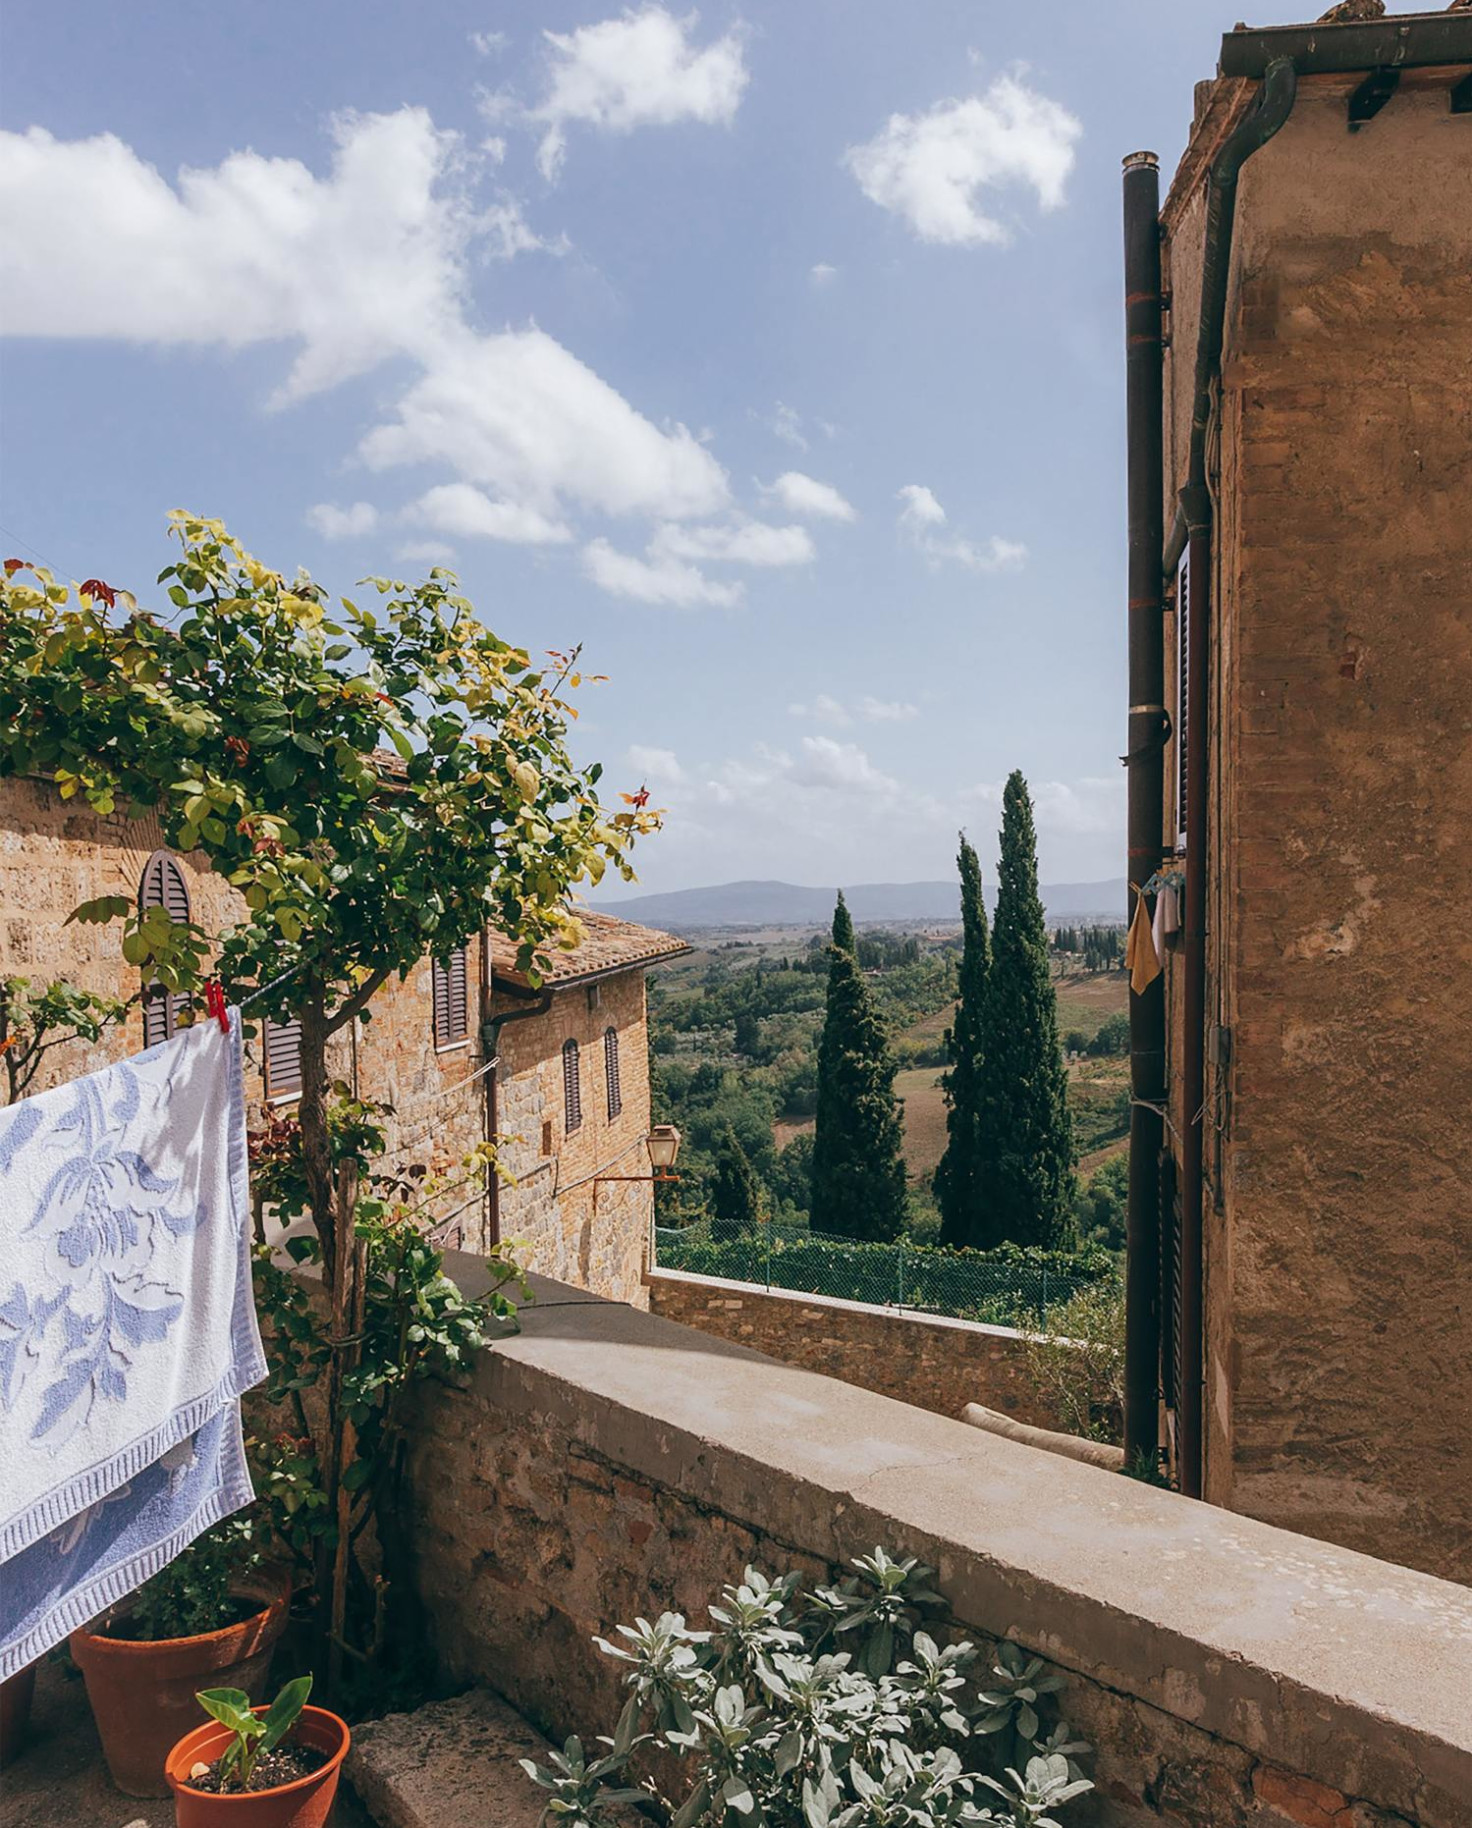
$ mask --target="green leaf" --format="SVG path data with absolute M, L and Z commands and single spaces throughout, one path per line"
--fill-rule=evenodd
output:
M 262 1722 L 263 1734 L 260 1753 L 268 1753 L 280 1742 L 295 1723 L 311 1692 L 313 1679 L 310 1673 L 288 1683 L 279 1692 L 267 1711 Z
M 257 1737 L 265 1729 L 253 1713 L 249 1695 L 241 1690 L 222 1688 L 197 1692 L 196 1699 L 205 1712 L 230 1731 L 248 1738 Z

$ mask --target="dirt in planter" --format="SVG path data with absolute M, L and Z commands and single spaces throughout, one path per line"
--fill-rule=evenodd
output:
M 329 1762 L 328 1755 L 312 1747 L 287 1745 L 262 1755 L 256 1763 L 246 1790 L 251 1793 L 282 1787 L 315 1773 Z M 214 1794 L 241 1794 L 242 1790 L 237 1774 L 232 1771 L 227 1779 L 221 1779 L 217 1761 L 199 1775 L 189 1774 L 185 1780 L 190 1788 Z

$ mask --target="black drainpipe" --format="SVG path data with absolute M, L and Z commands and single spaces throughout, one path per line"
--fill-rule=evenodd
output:
M 1155 872 L 1162 856 L 1165 722 L 1161 555 L 1164 519 L 1161 278 L 1158 158 L 1153 152 L 1139 152 L 1124 160 L 1123 188 L 1126 325 L 1129 700 L 1127 769 L 1129 909 L 1132 915 L 1136 892 Z M 1165 1010 L 1163 978 L 1158 978 L 1141 995 L 1130 995 L 1131 1114 L 1126 1234 L 1126 1327 L 1124 1445 L 1127 1466 L 1143 1456 L 1153 1464 L 1158 1448 L 1159 1286 L 1159 1165 L 1165 1085 Z
M 1245 161 L 1281 129 L 1295 104 L 1297 77 L 1292 61 L 1280 58 L 1268 66 L 1254 106 L 1231 133 L 1212 169 L 1208 199 L 1188 472 L 1163 558 L 1164 578 L 1173 578 L 1183 553 L 1189 553 L 1185 614 L 1188 662 L 1186 721 L 1192 737 L 1184 822 L 1186 844 L 1182 974 L 1182 1087 L 1180 1279 L 1180 1387 L 1177 1394 L 1177 1467 L 1181 1491 L 1199 1498 L 1203 1488 L 1204 1327 L 1203 1322 L 1203 1134 L 1204 1130 L 1208 769 L 1207 714 L 1213 507 L 1207 477 L 1206 447 L 1224 338 L 1238 175 Z

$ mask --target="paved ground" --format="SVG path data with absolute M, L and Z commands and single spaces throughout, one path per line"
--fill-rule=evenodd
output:
M 7 1828 L 174 1828 L 173 1799 L 147 1800 L 124 1797 L 110 1783 L 81 1679 L 67 1676 L 61 1665 L 48 1661 L 39 1672 L 30 1736 L 26 1749 L 0 1779 L 0 1822 Z M 373 1828 L 373 1823 L 353 1798 L 340 1792 L 332 1828 Z

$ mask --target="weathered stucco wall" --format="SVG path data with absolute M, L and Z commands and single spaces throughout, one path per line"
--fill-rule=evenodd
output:
M 1472 953 L 1465 938 L 1472 860 L 1472 119 L 1448 111 L 1446 74 L 1412 74 L 1365 131 L 1345 131 L 1346 79 L 1305 81 L 1288 125 L 1243 171 L 1222 386 L 1214 615 L 1209 1019 L 1231 1030 L 1231 1066 L 1208 1079 L 1207 1412 L 1207 1495 L 1233 1508 L 1462 1580 L 1472 1580 L 1472 1300 L 1466 1241 L 1472 1201 Z M 1194 284 L 1198 258 L 1184 216 L 1169 260 L 1174 294 Z M 1194 346 L 1176 342 L 1168 369 L 1168 422 L 1178 422 Z
M 518 1186 L 501 1190 L 503 1236 L 527 1235 L 532 1267 L 620 1299 L 639 1300 L 652 1189 L 617 1185 L 600 1189 L 595 1220 L 588 1176 L 621 1155 L 612 1172 L 647 1173 L 641 1147 L 650 1122 L 643 972 L 631 971 L 603 980 L 595 1000 L 581 987 L 556 993 L 550 1015 L 508 1025 L 503 1034 L 499 1124 Z M 79 902 L 107 894 L 136 898 L 143 867 L 163 841 L 157 818 L 101 817 L 40 780 L 0 781 L 0 975 L 22 975 L 41 983 L 60 978 L 124 1000 L 137 993 L 139 975 L 121 959 L 118 929 L 65 923 Z M 482 948 L 473 942 L 467 959 L 472 1032 L 465 1043 L 445 1050 L 434 1046 L 430 961 L 384 986 L 372 1002 L 372 1020 L 341 1036 L 332 1069 L 364 1097 L 392 1104 L 385 1168 L 400 1172 L 416 1162 L 449 1174 L 489 1132 L 479 1019 Z M 138 1008 L 96 1048 L 76 1043 L 53 1050 L 32 1088 L 38 1092 L 142 1048 L 142 1016 Z M 449 1242 L 476 1250 L 490 1241 L 489 1204 L 480 1177 L 446 1192 L 435 1208 Z M 216 933 L 243 911 L 233 891 L 197 855 L 182 859 L 196 920 Z M 584 1126 L 568 1137 L 563 1118 L 561 1044 L 571 1034 L 583 1047 Z M 617 1121 L 607 1120 L 603 1031 L 618 1026 L 623 1109 Z M 259 1039 L 247 1042 L 247 1096 L 255 1122 L 265 1105 Z M 543 1118 L 552 1121 L 550 1157 L 541 1157 Z
M 1061 1420 L 1041 1395 L 1026 1369 L 1023 1336 L 1015 1330 L 945 1317 L 895 1311 L 829 1297 L 762 1288 L 729 1280 L 654 1270 L 648 1278 L 649 1305 L 653 1313 L 756 1349 L 778 1359 L 953 1418 L 969 1403 L 979 1403 L 1036 1426 L 1057 1428 Z
M 412 1469 L 420 1584 L 449 1676 L 489 1682 L 555 1736 L 608 1732 L 619 1708 L 618 1667 L 595 1651 L 593 1635 L 669 1608 L 700 1622 L 708 1599 L 750 1562 L 819 1576 L 878 1543 L 934 1564 L 957 1626 L 986 1640 L 1009 1635 L 1067 1674 L 1067 1716 L 1098 1749 L 1090 1764 L 1100 1790 L 1075 1819 L 1124 1828 L 1166 1821 L 1207 1828 L 1467 1828 L 1472 1822 L 1472 1597 L 1464 1589 L 1024 1447 L 650 1315 L 543 1284 L 522 1328 L 485 1355 L 464 1391 L 425 1390 Z M 473 1288 L 474 1265 L 454 1266 Z

